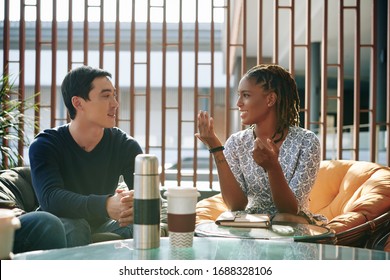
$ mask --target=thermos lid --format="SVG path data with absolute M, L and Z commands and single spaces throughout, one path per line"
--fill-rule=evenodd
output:
M 135 169 L 134 174 L 144 175 L 151 174 L 158 174 L 158 160 L 156 156 L 151 154 L 140 154 L 136 156 L 135 161 Z

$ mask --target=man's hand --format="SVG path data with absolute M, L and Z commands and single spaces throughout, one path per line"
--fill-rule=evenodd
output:
M 110 218 L 117 221 L 121 227 L 123 227 L 133 223 L 133 200 L 134 190 L 122 190 L 118 189 L 115 195 L 108 198 L 107 203 L 107 211 Z
M 121 192 L 122 196 L 123 195 L 120 201 L 121 203 L 120 210 L 121 208 L 121 213 L 118 221 L 121 227 L 123 227 L 133 223 L 133 218 L 134 210 L 133 205 L 134 197 L 134 193 L 133 189 L 128 191 Z

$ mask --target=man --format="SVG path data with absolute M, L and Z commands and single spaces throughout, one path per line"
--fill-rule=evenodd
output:
M 110 80 L 111 76 L 109 72 L 87 66 L 83 66 L 69 72 L 64 79 L 61 88 L 64 102 L 67 108 L 71 120 L 69 124 L 46 130 L 38 134 L 30 146 L 29 153 L 33 185 L 37 195 L 41 210 L 49 212 L 59 217 L 64 225 L 66 234 L 68 247 L 90 244 L 92 233 L 109 232 L 118 234 L 125 238 L 132 238 L 133 206 L 133 178 L 135 157 L 143 152 L 140 146 L 134 139 L 118 128 L 114 127 L 118 105 L 115 88 Z M 117 190 L 118 181 L 121 174 L 130 190 Z

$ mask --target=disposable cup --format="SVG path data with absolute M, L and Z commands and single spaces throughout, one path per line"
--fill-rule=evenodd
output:
M 14 239 L 14 233 L 16 229 L 20 228 L 20 221 L 15 215 L 13 211 L 8 209 L 0 209 L 0 241 L 1 239 L 0 246 L 0 259 L 4 260 L 5 259 L 9 259 L 12 251 Z
M 198 198 L 201 194 L 194 187 L 169 187 L 164 194 L 167 198 L 168 227 L 170 247 L 192 247 L 195 227 L 196 211 L 196 206 Z

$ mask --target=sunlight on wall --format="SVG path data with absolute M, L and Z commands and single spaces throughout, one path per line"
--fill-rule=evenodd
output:
M 166 21 L 172 23 L 177 23 L 180 19 L 180 0 L 166 0 Z M 195 22 L 196 18 L 196 0 L 186 0 L 182 7 L 182 22 Z M 198 22 L 211 22 L 211 1 L 207 0 L 198 0 Z M 119 0 L 119 20 L 122 22 L 128 22 L 132 20 L 132 1 L 126 0 Z M 163 22 L 164 10 L 160 7 L 164 4 L 162 0 L 151 0 L 150 19 L 151 22 Z M 148 2 L 144 0 L 135 0 L 135 20 L 138 22 L 146 22 L 148 17 L 147 10 L 147 6 Z M 103 0 L 104 9 L 104 13 L 103 17 L 105 22 L 112 22 L 116 21 L 115 15 L 116 13 L 116 1 L 110 0 Z M 96 22 L 100 21 L 100 0 L 88 0 L 89 10 L 88 21 L 92 22 Z M 53 0 L 41 0 L 41 21 L 52 21 Z M 69 0 L 57 1 L 57 21 L 68 21 L 69 7 Z M 72 16 L 74 22 L 80 21 L 84 21 L 85 6 L 83 1 L 78 0 L 73 2 L 73 12 Z M 214 9 L 214 22 L 223 22 L 224 19 L 223 0 L 214 0 L 214 7 L 221 7 L 221 9 Z M 20 18 L 20 1 L 12 1 L 12 5 L 10 5 L 10 21 L 18 21 Z M 36 21 L 36 8 L 31 6 L 26 9 L 25 17 L 27 21 Z M 4 0 L 0 0 L 0 19 L 4 21 Z M 26 5 L 31 5 L 35 5 L 37 1 L 31 0 L 26 0 Z

